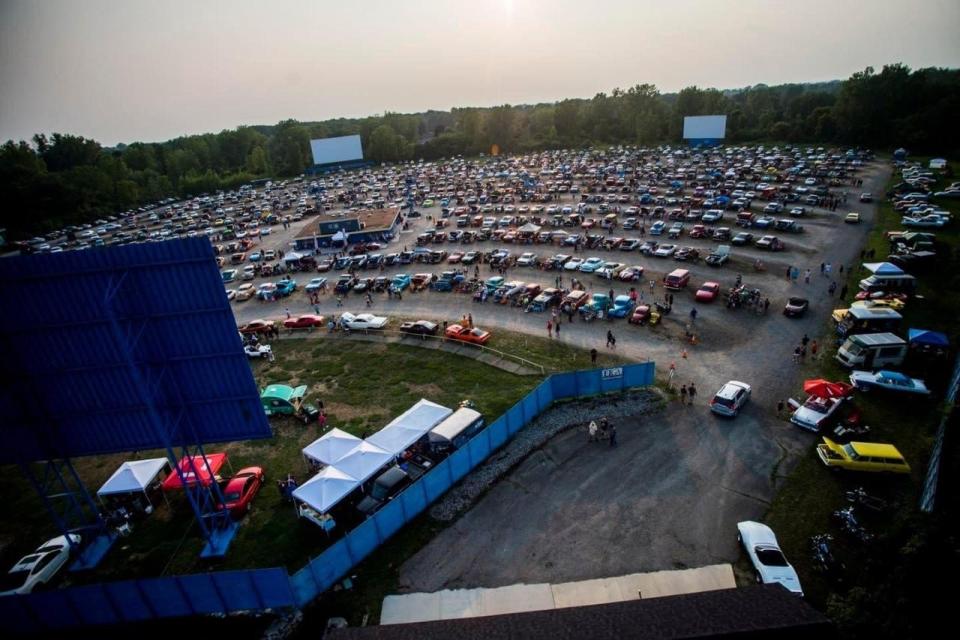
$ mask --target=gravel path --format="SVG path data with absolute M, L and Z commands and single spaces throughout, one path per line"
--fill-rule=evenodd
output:
M 501 449 L 469 474 L 430 509 L 430 516 L 441 521 L 452 521 L 470 506 L 504 475 L 559 433 L 575 428 L 583 428 L 599 416 L 605 416 L 615 425 L 623 418 L 647 415 L 661 408 L 666 400 L 658 390 L 646 389 L 581 401 L 565 402 L 554 405 L 521 430 Z

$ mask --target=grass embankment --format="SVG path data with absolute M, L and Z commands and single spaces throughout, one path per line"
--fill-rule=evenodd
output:
M 808 600 L 834 619 L 848 638 L 874 633 L 884 637 L 910 637 L 930 621 L 927 614 L 939 598 L 928 596 L 934 575 L 945 569 L 939 565 L 948 557 L 956 558 L 957 546 L 944 535 L 945 513 L 956 511 L 949 506 L 933 517 L 919 514 L 918 503 L 932 443 L 944 409 L 936 398 L 930 401 L 894 394 L 857 392 L 856 403 L 872 432 L 863 440 L 894 443 L 913 468 L 909 477 L 873 477 L 869 474 L 832 474 L 821 464 L 812 446 L 781 485 L 765 520 L 772 526 L 792 563 L 797 567 Z M 956 221 L 946 230 L 934 230 L 943 247 L 939 252 L 937 267 L 920 276 L 919 298 L 910 301 L 903 312 L 902 336 L 908 327 L 942 331 L 953 339 L 960 313 L 960 261 L 957 257 L 960 237 Z M 832 511 L 847 505 L 843 492 L 862 485 L 869 493 L 887 498 L 891 506 L 884 514 L 864 514 L 864 523 L 878 539 L 868 544 L 850 542 L 830 521 Z M 838 554 L 848 565 L 843 581 L 829 580 L 812 570 L 809 537 L 820 532 L 833 532 Z M 878 216 L 864 249 L 875 251 L 875 261 L 883 261 L 890 251 L 885 232 L 901 229 L 900 215 L 886 199 L 879 204 Z M 808 376 L 845 381 L 850 373 L 833 359 L 837 347 L 830 345 L 817 362 L 807 362 Z M 905 368 L 907 372 L 927 380 L 936 390 L 942 390 L 950 374 L 952 359 L 938 369 Z M 859 280 L 869 274 L 856 267 L 847 273 L 848 303 L 853 301 Z M 944 467 L 957 458 L 957 448 L 946 447 Z M 831 343 L 833 324 L 824 328 L 824 344 Z M 946 482 L 941 484 L 940 495 L 953 503 Z M 887 188 L 901 180 L 896 172 Z M 949 200 L 938 204 L 955 210 Z
M 460 355 L 412 346 L 320 338 L 275 341 L 276 362 L 254 362 L 253 371 L 260 387 L 273 383 L 309 385 L 308 400 L 323 400 L 330 424 L 360 436 L 377 430 L 423 397 L 453 407 L 470 398 L 490 421 L 496 418 L 536 386 L 543 376 L 518 376 Z M 202 544 L 187 502 L 181 494 L 171 495 L 169 506 L 161 502 L 153 515 L 136 526 L 132 535 L 121 539 L 95 572 L 67 578 L 74 583 L 228 569 L 274 566 L 297 570 L 326 547 L 327 539 L 314 525 L 299 522 L 291 506 L 283 502 L 272 481 L 291 472 L 302 482 L 308 477 L 300 449 L 321 435 L 319 427 L 284 418 L 273 420 L 274 438 L 207 446 L 206 452 L 227 451 L 233 472 L 251 464 L 264 467 L 268 481 L 242 525 L 225 559 L 217 562 L 203 561 L 198 557 Z M 0 525 L 0 539 L 4 543 L 1 562 L 4 567 L 56 532 L 34 491 L 16 468 L 7 467 L 0 485 L 0 494 L 8 514 Z M 396 566 L 433 536 L 436 526 L 425 520 L 406 527 L 363 567 L 361 586 L 349 593 L 358 600 L 356 611 L 379 610 L 379 601 L 396 586 Z M 498 332 L 495 346 L 553 369 L 588 368 L 590 364 L 589 352 L 541 338 Z M 74 462 L 87 488 L 93 493 L 124 460 L 162 456 L 160 451 L 81 458 Z M 597 362 L 604 366 L 618 361 L 604 353 Z

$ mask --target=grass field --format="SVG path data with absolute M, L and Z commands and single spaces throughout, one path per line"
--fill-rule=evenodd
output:
M 318 336 L 313 339 L 291 339 L 274 342 L 275 362 L 253 363 L 254 374 L 260 387 L 273 383 L 309 385 L 308 400 L 324 402 L 329 424 L 360 436 L 377 430 L 423 397 L 452 407 L 469 398 L 491 422 L 537 385 L 542 376 L 518 376 L 462 356 L 410 346 L 356 341 Z M 128 537 L 121 539 L 95 572 L 68 578 L 73 583 L 134 577 L 280 565 L 296 571 L 326 546 L 327 538 L 312 524 L 299 522 L 291 505 L 282 501 L 271 480 L 293 473 L 302 483 L 308 476 L 300 450 L 321 434 L 316 424 L 305 426 L 291 418 L 273 419 L 274 438 L 206 447 L 206 452 L 227 451 L 233 472 L 254 464 L 265 468 L 268 481 L 242 525 L 225 559 L 205 562 L 198 557 L 202 544 L 188 505 L 182 494 L 171 495 L 170 506 L 163 504 Z M 17 468 L 5 467 L 0 494 L 9 515 L 0 525 L 4 567 L 56 532 L 38 498 Z M 498 345 L 532 361 L 548 363 L 548 369 L 589 367 L 589 353 L 547 340 L 498 332 Z M 162 452 L 144 452 L 84 458 L 73 461 L 92 494 L 125 459 L 156 457 Z M 416 550 L 431 536 L 430 526 L 402 531 L 389 545 L 394 556 L 402 556 L 407 545 Z M 599 364 L 612 364 L 617 361 L 604 353 Z
M 881 393 L 858 394 L 857 405 L 872 431 L 866 440 L 893 443 L 901 451 L 913 469 L 909 477 L 873 477 L 869 474 L 851 475 L 831 473 L 821 464 L 812 446 L 778 490 L 766 519 L 777 535 L 790 560 L 799 570 L 807 599 L 837 621 L 844 631 L 855 637 L 874 628 L 882 638 L 908 632 L 910 625 L 922 623 L 919 616 L 905 615 L 907 610 L 915 611 L 918 600 L 907 585 L 916 573 L 934 569 L 930 556 L 937 543 L 930 542 L 934 531 L 939 531 L 939 520 L 919 514 L 918 501 L 932 443 L 944 409 L 940 403 Z M 902 336 L 908 327 L 942 331 L 953 338 L 960 309 L 960 262 L 957 258 L 960 238 L 955 221 L 949 231 L 936 230 L 937 239 L 944 244 L 936 269 L 920 277 L 919 298 L 910 301 L 903 312 Z M 865 526 L 878 537 L 871 545 L 849 542 L 830 521 L 832 511 L 847 505 L 842 492 L 863 485 L 869 493 L 887 498 L 891 505 L 885 514 L 865 517 Z M 812 570 L 809 537 L 820 532 L 833 532 L 839 556 L 847 563 L 846 579 L 841 583 L 824 578 Z M 874 249 L 877 261 L 881 261 L 890 253 L 885 231 L 901 229 L 900 216 L 886 200 L 879 205 L 879 215 L 864 250 Z M 846 381 L 849 371 L 834 361 L 835 345 L 823 350 L 820 361 L 807 363 L 808 376 Z M 951 359 L 939 370 L 907 371 L 932 383 L 935 389 L 943 389 L 953 364 Z M 848 303 L 853 300 L 859 280 L 868 274 L 856 267 L 848 273 Z M 825 336 L 834 331 L 832 323 L 823 329 Z M 896 173 L 890 185 L 900 180 Z

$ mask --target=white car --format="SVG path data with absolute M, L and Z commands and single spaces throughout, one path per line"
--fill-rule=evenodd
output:
M 902 217 L 902 223 L 904 226 L 915 227 L 932 227 L 936 228 L 943 227 L 947 221 L 942 217 L 936 214 L 930 214 L 918 218 L 912 217 Z
M 383 329 L 388 322 L 388 318 L 365 313 L 355 315 L 348 312 L 341 315 L 340 319 L 343 326 L 352 330 L 379 329 Z
M 574 257 L 567 261 L 564 265 L 564 270 L 574 271 L 578 270 L 583 263 L 583 259 Z
M 531 266 L 535 264 L 536 260 L 536 254 L 528 252 L 521 255 L 517 260 L 517 266 Z
M 244 344 L 244 351 L 247 356 L 252 359 L 257 358 L 263 358 L 272 359 L 272 349 L 270 345 L 260 345 Z
M 778 583 L 793 593 L 802 597 L 803 592 L 796 572 L 786 559 L 778 544 L 775 534 L 770 528 L 763 524 L 751 521 L 738 522 L 738 539 L 743 545 L 758 575 L 758 580 L 765 584 Z
M 225 291 L 228 301 L 232 301 L 236 298 L 237 292 L 235 289 L 225 289 Z
M 856 370 L 850 376 L 850 381 L 853 386 L 862 391 L 867 391 L 875 388 L 924 395 L 929 395 L 930 391 L 923 380 L 912 378 L 901 373 L 892 371 L 882 370 L 875 372 Z
M 59 536 L 48 541 L 31 554 L 20 559 L 3 578 L 3 582 L 0 586 L 0 596 L 30 593 L 41 584 L 48 584 L 65 565 L 69 559 L 73 548 L 69 542 L 66 536 Z M 70 538 L 74 545 L 79 545 L 81 538 L 78 534 L 69 534 Z
M 718 414 L 731 417 L 736 417 L 743 406 L 749 400 L 752 390 L 750 385 L 746 383 L 738 381 L 729 381 L 715 394 L 714 398 L 710 401 L 709 406 L 711 411 Z
M 676 252 L 676 245 L 670 244 L 664 244 L 666 245 L 661 245 L 654 251 L 653 255 L 656 257 L 664 257 L 664 258 L 673 256 Z

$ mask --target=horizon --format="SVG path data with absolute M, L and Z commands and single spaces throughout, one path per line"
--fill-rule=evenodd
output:
M 0 0 L 0 80 L 6 88 L 0 100 L 0 140 L 29 140 L 35 133 L 71 133 L 109 145 L 152 142 L 246 126 L 269 125 L 289 118 L 305 122 L 457 108 L 548 103 L 648 83 L 669 94 L 689 86 L 722 88 L 840 81 L 867 67 L 900 62 L 912 68 L 960 67 L 960 48 L 954 29 L 960 22 L 960 2 L 929 0 L 908 6 L 890 0 L 837 3 L 815 0 L 800 7 L 780 1 L 743 0 L 733 5 L 700 0 L 684 0 L 670 5 L 614 0 L 598 10 L 569 0 L 491 0 L 487 2 L 427 0 L 412 7 L 374 0 L 360 8 L 333 3 L 290 0 L 266 8 L 255 2 L 217 0 L 199 5 L 177 0 L 157 5 L 139 0 L 118 4 L 106 0 L 29 2 L 25 0 Z

